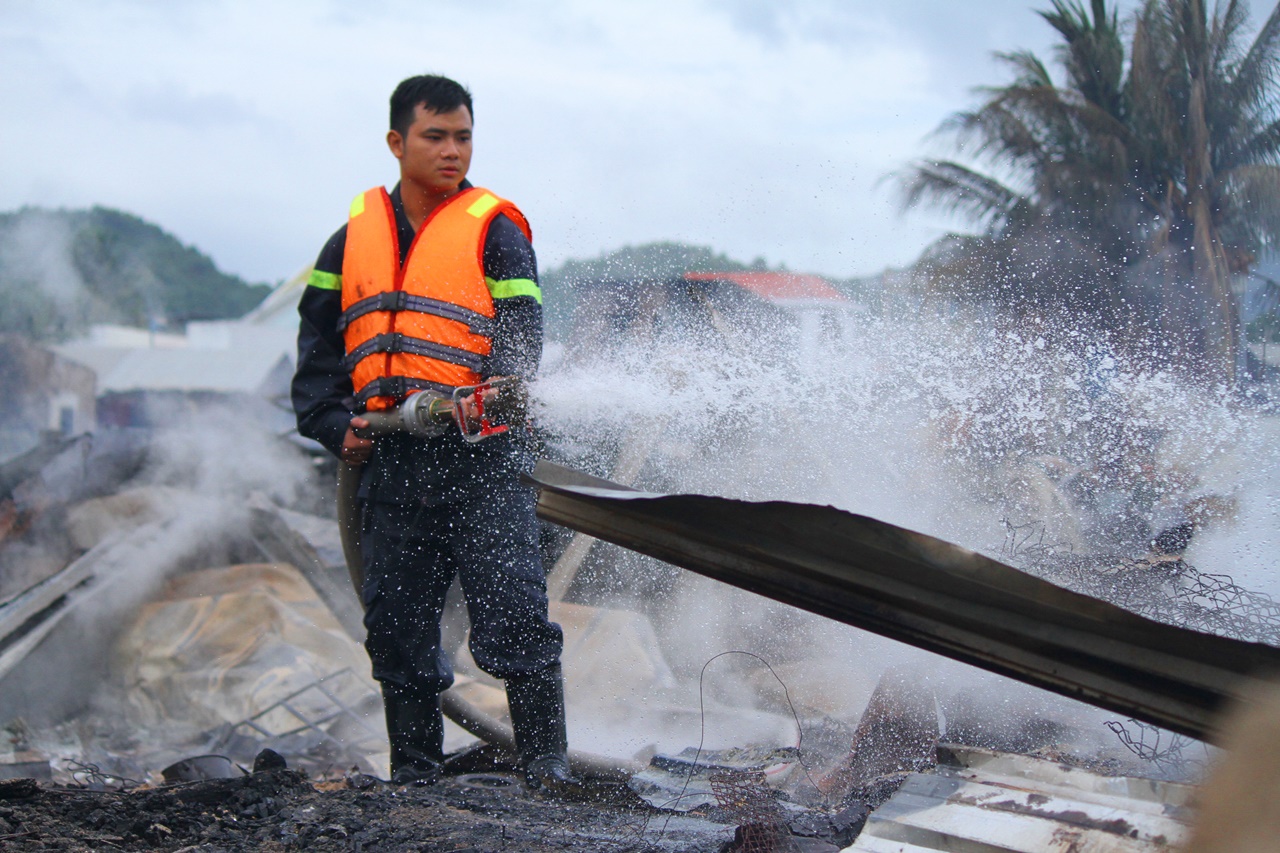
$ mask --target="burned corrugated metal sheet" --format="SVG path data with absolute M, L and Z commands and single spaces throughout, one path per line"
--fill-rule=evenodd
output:
M 1215 713 L 1249 682 L 1280 670 L 1280 649 L 1192 631 L 1146 619 L 1108 603 L 1077 594 L 953 544 L 834 508 L 778 502 L 754 503 L 706 496 L 645 494 L 544 461 L 531 478 L 540 491 L 538 514 L 543 518 L 777 600 L 1202 740 L 1212 734 Z
M 912 853 L 928 851 L 1026 851 L 1030 853 L 1082 850 L 1127 853 L 1170 850 L 1186 839 L 1189 816 L 1188 805 L 1193 786 L 1129 777 L 1108 777 L 1044 760 L 971 748 L 939 747 L 940 764 L 932 772 L 911 774 L 889 801 L 873 812 L 856 842 L 844 853 Z

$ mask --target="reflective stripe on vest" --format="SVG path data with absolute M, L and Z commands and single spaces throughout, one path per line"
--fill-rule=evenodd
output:
M 385 353 L 389 354 L 408 353 L 430 357 L 452 364 L 466 367 L 478 373 L 482 365 L 482 357 L 468 351 L 394 333 L 388 333 L 366 340 L 344 358 L 344 367 L 349 373 L 363 359 L 375 353 Z
M 401 290 L 376 294 L 354 304 L 340 315 L 337 325 L 338 331 L 344 331 L 351 321 L 374 311 L 394 311 L 409 310 L 436 315 L 467 324 L 473 334 L 492 337 L 492 322 L 490 318 L 462 307 L 431 298 L 414 296 Z
M 351 206 L 342 276 L 342 314 L 339 323 L 347 352 L 344 364 L 351 374 L 357 397 L 370 411 L 390 408 L 406 395 L 425 388 L 448 391 L 456 387 L 480 383 L 484 357 L 490 353 L 494 305 L 483 271 L 483 248 L 489 225 L 498 214 L 506 214 L 529 237 L 528 223 L 514 205 L 479 187 L 462 191 L 438 206 L 421 226 L 402 268 L 394 212 L 389 195 L 380 186 L 361 195 Z

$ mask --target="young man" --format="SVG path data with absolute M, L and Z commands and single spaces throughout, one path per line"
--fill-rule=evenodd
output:
M 472 151 L 472 99 L 466 88 L 442 76 L 418 76 L 403 81 L 393 93 L 387 144 L 399 163 L 400 181 L 388 195 L 380 186 L 359 195 L 352 205 L 349 222 L 324 245 L 300 304 L 299 360 L 291 391 L 300 433 L 319 441 L 346 463 L 363 466 L 360 486 L 366 646 L 384 696 L 394 783 L 426 784 L 439 777 L 443 735 L 439 695 L 453 683 L 452 667 L 441 647 L 439 623 L 446 593 L 455 575 L 460 578 L 471 621 L 470 651 L 483 670 L 505 681 L 517 743 L 529 784 L 555 791 L 573 783 L 567 763 L 559 626 L 549 621 L 532 491 L 518 482 L 535 460 L 525 431 L 518 428 L 471 445 L 455 433 L 428 439 L 399 433 L 368 440 L 355 433 L 369 424 L 359 415 L 396 406 L 410 394 L 426 390 L 444 393 L 497 376 L 533 377 L 539 365 L 542 341 L 541 297 L 527 223 L 513 204 L 466 182 Z

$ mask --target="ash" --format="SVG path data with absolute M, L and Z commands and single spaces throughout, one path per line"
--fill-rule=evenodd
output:
M 186 851 L 190 853 L 230 853 L 234 851 L 475 851 L 577 851 L 597 853 L 650 850 L 677 853 L 720 850 L 732 837 L 734 828 L 695 816 L 669 822 L 616 788 L 601 784 L 592 788 L 592 802 L 567 803 L 528 793 L 513 774 L 470 774 L 446 779 L 428 788 L 396 788 L 360 775 L 313 783 L 304 773 L 285 769 L 244 776 L 120 792 L 61 786 L 32 786 L 12 793 L 30 795 L 0 800 L 0 847 L 10 851 Z

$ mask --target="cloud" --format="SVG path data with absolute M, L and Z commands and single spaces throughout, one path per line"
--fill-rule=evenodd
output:
M 690 239 L 748 258 L 761 254 L 796 268 L 845 276 L 909 261 L 938 231 L 923 217 L 900 218 L 878 178 L 923 152 L 925 136 L 948 114 L 971 104 L 971 87 L 1003 79 L 988 55 L 996 49 L 1047 47 L 1053 35 L 1025 0 L 964 4 L 927 0 L 889 5 L 815 0 L 777 4 L 743 0 L 655 3 L 549 0 L 545 3 L 379 0 L 365 4 L 222 0 L 177 4 L 122 0 L 52 0 L 0 6 L 0 73 L 17 84 L 0 91 L 0 142 L 14 168 L 0 175 L 0 210 L 28 204 L 119 207 L 151 219 L 208 252 L 224 267 L 255 280 L 279 280 L 311 261 L 357 191 L 397 177 L 385 148 L 386 100 L 396 80 L 428 70 L 450 74 L 471 85 L 478 105 L 474 178 L 517 201 L 531 215 L 543 264 L 654 239 Z
M 899 38 L 882 12 L 862 4 L 825 0 L 799 0 L 789 3 L 773 3 L 766 0 L 708 0 L 708 7 L 725 16 L 739 32 L 756 37 L 764 44 L 779 48 L 797 44 L 820 43 L 851 51 L 873 45 L 876 40 L 886 37 Z
M 130 88 L 121 101 L 129 120 L 166 123 L 190 130 L 202 130 L 236 124 L 259 124 L 264 120 L 249 106 L 241 100 L 226 93 L 194 93 L 174 82 L 138 85 Z

